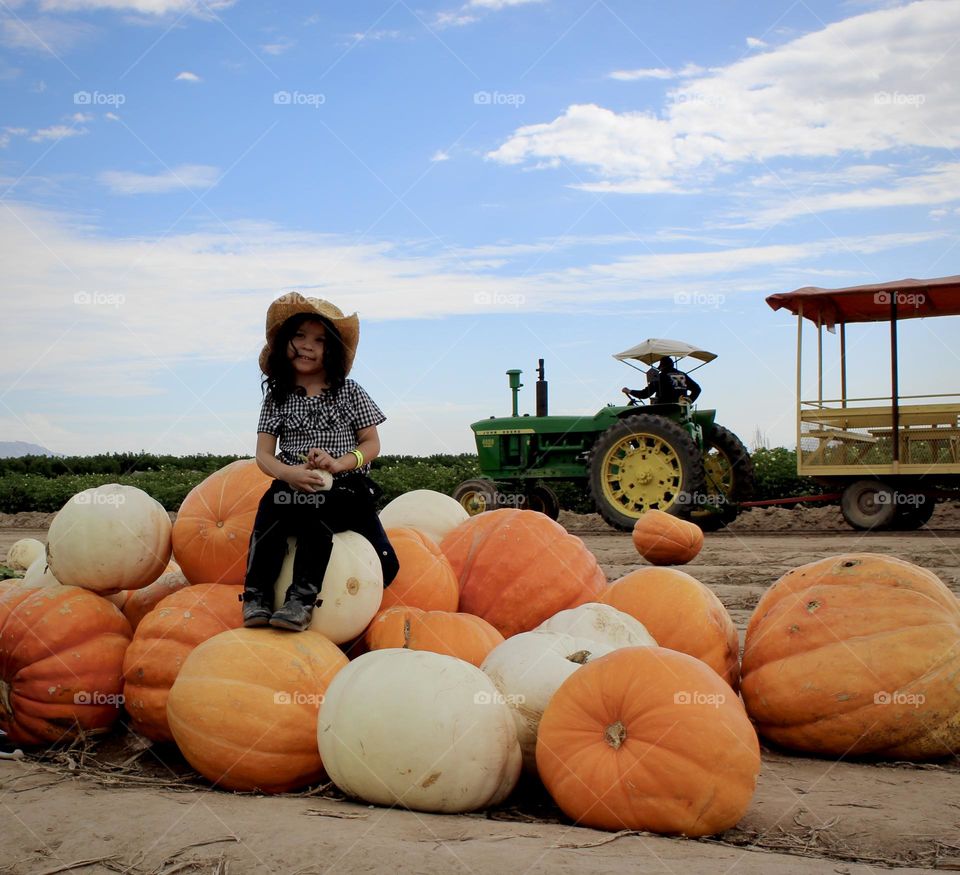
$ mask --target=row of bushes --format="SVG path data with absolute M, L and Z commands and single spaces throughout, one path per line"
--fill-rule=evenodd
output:
M 0 460 L 0 512 L 40 511 L 55 512 L 73 495 L 87 488 L 113 482 L 137 486 L 160 501 L 168 510 L 176 510 L 190 490 L 212 472 L 240 457 L 207 455 L 179 457 L 126 453 L 83 457 L 60 457 L 30 456 Z M 480 476 L 477 457 L 471 454 L 437 454 L 432 456 L 384 455 L 373 461 L 373 476 L 383 490 L 382 505 L 405 492 L 425 487 L 448 494 L 462 481 Z M 753 455 L 756 477 L 755 499 L 780 498 L 821 492 L 815 483 L 796 477 L 796 452 L 782 448 L 757 450 Z M 553 485 L 563 508 L 581 513 L 594 511 L 592 502 L 585 488 L 577 484 L 566 482 Z

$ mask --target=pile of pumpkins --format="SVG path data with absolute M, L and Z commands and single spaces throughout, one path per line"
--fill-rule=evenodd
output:
M 158 742 L 174 742 L 197 772 L 222 789 L 279 793 L 315 784 L 326 774 L 345 794 L 367 802 L 433 812 L 465 812 L 495 806 L 509 796 L 523 771 L 538 776 L 567 817 L 580 825 L 700 836 L 735 826 L 750 804 L 760 767 L 758 734 L 784 748 L 824 755 L 861 755 L 921 759 L 946 755 L 960 746 L 960 602 L 934 574 L 896 558 L 863 553 L 825 559 L 787 572 L 761 599 L 748 626 L 742 666 L 735 623 L 711 589 L 666 562 L 686 562 L 699 549 L 671 519 L 643 519 L 637 549 L 660 543 L 654 561 L 609 584 L 586 545 L 541 513 L 503 508 L 470 518 L 453 499 L 423 489 L 402 495 L 380 515 L 400 561 L 399 577 L 384 591 L 378 556 L 366 540 L 352 532 L 338 533 L 310 630 L 242 629 L 240 595 L 257 503 L 271 481 L 248 459 L 227 465 L 188 494 L 173 525 L 161 505 L 134 487 L 109 485 L 79 493 L 58 513 L 50 528 L 45 553 L 34 558 L 23 581 L 0 584 L 0 727 L 16 745 L 48 745 L 78 732 L 107 732 L 125 709 L 134 731 Z M 275 586 L 279 605 L 290 582 L 294 541 Z

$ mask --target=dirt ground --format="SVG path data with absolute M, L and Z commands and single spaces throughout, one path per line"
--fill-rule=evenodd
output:
M 305 794 L 263 797 L 209 790 L 170 747 L 146 747 L 136 735 L 119 733 L 85 753 L 79 749 L 0 763 L 0 875 L 67 871 L 151 873 L 195 872 L 220 873 L 421 872 L 605 872 L 868 873 L 880 868 L 960 870 L 960 758 L 924 764 L 834 762 L 763 749 L 763 769 L 751 807 L 736 828 L 706 841 L 638 834 L 612 834 L 571 826 L 538 785 L 526 783 L 498 810 L 463 816 L 431 815 L 373 807 L 344 800 L 333 787 L 313 788 Z M 845 527 L 835 508 L 750 511 L 725 532 L 707 535 L 703 552 L 685 569 L 711 587 L 729 609 L 742 632 L 760 594 L 788 568 L 827 556 L 856 550 L 889 553 L 928 567 L 960 595 L 960 508 L 940 506 L 926 529 L 913 533 L 858 534 Z M 597 516 L 562 514 L 561 523 L 586 541 L 611 581 L 643 564 L 627 535 L 609 528 Z M 0 562 L 13 541 L 25 536 L 43 539 L 50 515 L 0 516 Z

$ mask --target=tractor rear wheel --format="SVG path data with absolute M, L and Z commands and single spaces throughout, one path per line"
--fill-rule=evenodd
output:
M 754 486 L 754 468 L 749 452 L 737 435 L 723 426 L 716 425 L 705 442 L 703 458 L 706 483 L 704 507 L 695 509 L 689 518 L 704 531 L 717 531 L 735 520 L 739 512 L 738 504 L 752 497 Z
M 640 516 L 648 510 L 658 509 L 677 516 L 688 516 L 694 505 L 694 499 L 704 488 L 704 472 L 702 455 L 697 444 L 687 431 L 675 422 L 663 416 L 640 414 L 622 418 L 601 434 L 591 450 L 589 461 L 590 491 L 598 511 L 611 526 L 630 531 Z
M 484 479 L 472 479 L 460 483 L 453 491 L 452 496 L 467 512 L 470 516 L 474 516 L 486 510 L 495 509 L 498 505 L 498 494 L 496 485 L 493 481 Z
M 558 520 L 560 509 L 559 500 L 553 490 L 547 486 L 540 484 L 529 488 L 526 493 L 526 505 L 528 509 L 544 513 L 551 519 Z

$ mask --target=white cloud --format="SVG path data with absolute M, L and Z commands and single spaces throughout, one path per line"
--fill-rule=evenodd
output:
M 196 83 L 202 81 L 200 76 L 190 71 L 182 71 L 175 76 L 175 81 L 184 81 L 192 83 Z
M 80 112 L 72 114 L 69 118 L 69 120 L 75 123 L 83 123 L 92 121 L 95 118 L 92 114 Z
M 436 14 L 433 25 L 440 28 L 464 26 L 478 21 L 478 16 L 463 13 L 458 11 L 442 11 Z
M 85 23 L 66 21 L 44 16 L 33 19 L 5 17 L 0 22 L 0 43 L 10 48 L 57 54 L 68 51 L 75 45 L 95 33 L 95 28 Z
M 591 104 L 570 106 L 561 117 L 552 122 L 521 127 L 502 145 L 487 156 L 502 163 L 519 164 L 532 159 L 537 167 L 555 167 L 565 163 L 584 166 L 602 176 L 614 178 L 616 183 L 584 184 L 588 189 L 600 188 L 604 185 L 616 185 L 616 190 L 648 193 L 672 190 L 675 186 L 673 178 L 678 158 L 676 146 L 668 125 L 649 112 L 619 113 Z
M 766 47 L 767 43 L 761 39 L 753 37 L 747 37 L 746 42 L 747 46 L 752 49 L 757 48 Z
M 668 80 L 698 75 L 706 71 L 697 64 L 688 64 L 678 70 L 670 68 L 643 68 L 613 71 L 607 77 L 619 81 L 634 81 L 646 79 Z
M 446 151 L 442 150 L 437 150 L 431 157 L 431 162 L 441 162 L 445 161 L 450 160 L 450 155 Z
M 583 314 L 626 303 L 667 302 L 694 284 L 702 293 L 756 291 L 756 276 L 745 279 L 744 272 L 760 268 L 765 282 L 775 282 L 777 270 L 809 271 L 828 267 L 836 255 L 883 253 L 933 240 L 949 239 L 949 232 L 840 238 L 785 245 L 713 247 L 692 244 L 688 250 L 636 255 L 635 244 L 601 262 L 530 270 L 528 253 L 499 247 L 500 262 L 518 258 L 513 274 L 464 265 L 464 252 L 424 252 L 421 243 L 354 242 L 354 236 L 287 231 L 265 223 L 240 223 L 151 238 L 104 236 L 82 220 L 11 202 L 0 214 L 0 260 L 5 266 L 6 318 L 19 329 L 5 338 L 5 355 L 0 358 L 0 386 L 16 380 L 18 389 L 49 389 L 82 395 L 137 395 L 156 388 L 177 364 L 188 361 L 252 362 L 260 347 L 264 306 L 280 292 L 291 289 L 335 290 L 337 305 L 371 319 L 386 320 L 516 311 L 521 300 L 524 313 L 563 312 Z M 39 348 L 36 339 L 41 332 L 52 341 Z M 217 325 L 216 342 L 211 342 L 210 325 Z
M 140 13 L 145 15 L 160 16 L 177 13 L 193 14 L 201 17 L 214 11 L 231 7 L 236 0 L 206 0 L 202 4 L 195 0 L 42 0 L 41 8 L 45 10 L 68 11 L 99 10 L 109 10 Z
M 283 54 L 291 48 L 296 45 L 296 41 L 288 39 L 282 39 L 274 43 L 262 45 L 261 49 L 264 53 L 276 56 Z
M 439 11 L 434 15 L 433 24 L 437 28 L 458 27 L 467 25 L 479 21 L 479 16 L 474 12 L 481 13 L 485 11 L 494 12 L 513 7 L 535 3 L 543 3 L 547 0 L 470 0 L 458 10 Z
M 850 190 L 810 194 L 808 190 L 795 189 L 790 186 L 770 203 L 751 210 L 747 227 L 763 227 L 799 216 L 820 214 L 832 211 L 860 209 L 878 210 L 885 208 L 944 204 L 960 201 L 960 161 L 940 165 L 924 173 L 898 176 L 884 186 L 865 187 L 862 183 L 854 185 Z
M 504 8 L 536 3 L 544 2 L 544 0 L 471 0 L 467 5 L 470 7 L 484 8 L 494 10 L 499 10 Z
M 216 184 L 220 172 L 217 167 L 201 165 L 182 165 L 154 175 L 129 171 L 104 171 L 99 176 L 100 181 L 107 186 L 116 194 L 153 194 L 188 189 L 206 189 Z
M 37 130 L 31 135 L 29 139 L 34 142 L 42 142 L 48 140 L 57 140 L 87 134 L 89 132 L 85 129 L 64 125 L 53 125 L 49 127 Z
M 366 41 L 367 42 L 373 42 L 398 39 L 402 38 L 404 35 L 402 31 L 398 30 L 381 29 L 355 33 L 350 35 L 350 41 L 354 43 Z
M 642 68 L 638 69 L 615 71 L 608 74 L 609 78 L 621 81 L 633 81 L 643 79 L 659 79 L 668 80 L 676 77 L 676 72 L 669 68 Z
M 923 0 L 905 6 L 859 15 L 687 81 L 669 91 L 662 111 L 615 112 L 593 104 L 572 105 L 555 120 L 520 128 L 488 157 L 500 162 L 545 167 L 580 164 L 598 177 L 582 186 L 594 191 L 647 192 L 689 189 L 738 164 L 763 162 L 784 157 L 833 157 L 849 153 L 867 154 L 912 147 L 942 149 L 960 147 L 960 85 L 950 59 L 960 35 L 960 0 Z

